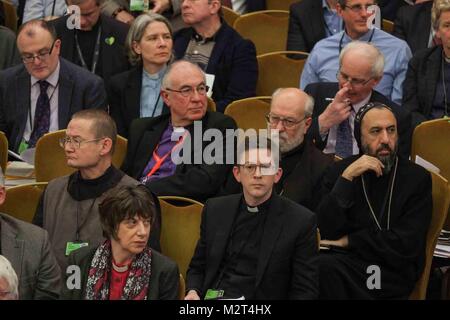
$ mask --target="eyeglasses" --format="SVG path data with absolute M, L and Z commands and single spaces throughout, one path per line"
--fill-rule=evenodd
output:
M 348 8 L 352 11 L 356 13 L 361 13 L 364 7 L 365 11 L 369 10 L 368 9 L 368 8 L 376 4 L 369 4 L 365 5 L 357 4 L 351 6 L 343 5 L 344 8 Z
M 209 88 L 208 86 L 204 84 L 201 84 L 196 87 L 197 88 L 186 86 L 188 87 L 184 87 L 179 90 L 172 89 L 170 88 L 166 88 L 165 90 L 172 92 L 180 93 L 183 97 L 189 97 L 193 95 L 194 91 L 198 91 L 196 92 L 200 95 L 204 95 L 208 92 Z
M 80 138 L 74 137 L 76 138 L 67 137 L 61 138 L 59 140 L 59 145 L 64 149 L 66 144 L 70 144 L 73 148 L 78 149 L 80 149 L 82 144 L 84 143 L 88 143 L 98 141 L 102 139 L 104 139 L 104 137 L 90 140 L 84 140 Z
M 52 43 L 50 50 L 40 51 L 42 52 L 35 55 L 29 54 L 25 54 L 21 56 L 23 62 L 27 64 L 32 63 L 33 63 L 36 58 L 39 58 L 40 61 L 47 59 L 50 54 L 51 54 L 55 44 L 56 40 Z
M 366 80 L 362 79 L 352 78 L 343 73 L 339 71 L 336 76 L 338 80 L 345 83 L 346 82 L 350 83 L 350 85 L 354 87 L 359 86 L 361 87 L 362 86 L 366 85 L 369 81 L 373 79 L 372 77 Z
M 283 126 L 286 128 L 291 128 L 297 125 L 309 117 L 305 116 L 302 120 L 295 120 L 287 118 L 279 117 L 280 116 L 275 116 L 269 113 L 269 114 L 266 115 L 266 119 L 269 124 L 276 127 L 281 120 Z
M 260 172 L 271 169 L 272 168 L 272 164 L 271 163 L 259 164 L 255 164 L 247 163 L 241 166 L 243 169 L 245 171 L 249 174 L 253 174 L 255 173 L 257 168 L 259 168 Z

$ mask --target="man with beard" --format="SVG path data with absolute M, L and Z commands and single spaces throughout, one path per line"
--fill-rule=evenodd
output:
M 322 199 L 317 210 L 320 231 L 322 238 L 321 245 L 329 248 L 328 252 L 322 252 L 319 257 L 320 287 L 320 298 L 325 299 L 400 299 L 408 297 L 421 274 L 424 265 L 426 236 L 430 221 L 432 208 L 431 176 L 425 169 L 397 155 L 398 140 L 397 123 L 394 113 L 388 106 L 378 103 L 369 103 L 362 107 L 356 115 L 354 134 L 364 154 L 356 155 L 338 162 L 328 170 L 324 177 Z
M 310 140 L 305 140 L 305 135 L 311 124 L 314 105 L 314 99 L 301 90 L 296 88 L 282 88 L 275 91 L 272 96 L 270 113 L 266 116 L 269 131 L 275 129 L 279 131 L 279 142 L 281 158 L 280 166 L 283 170 L 283 174 L 280 180 L 275 186 L 276 192 L 314 211 L 319 199 L 317 190 L 324 172 L 327 167 L 333 162 L 333 157 L 318 150 Z
M 390 107 L 396 116 L 398 123 L 398 130 L 400 138 L 399 152 L 406 157 L 410 154 L 411 134 L 411 116 L 410 112 L 399 106 L 374 89 L 383 77 L 383 71 L 385 67 L 384 56 L 376 46 L 369 43 L 354 41 L 346 46 L 342 51 L 339 57 L 339 69 L 336 75 L 338 82 L 325 82 L 310 84 L 304 90 L 313 97 L 315 101 L 313 119 L 308 135 L 314 140 L 317 147 L 327 153 L 333 153 L 342 158 L 360 153 L 355 139 L 352 134 L 355 115 L 362 106 L 369 102 L 380 102 Z

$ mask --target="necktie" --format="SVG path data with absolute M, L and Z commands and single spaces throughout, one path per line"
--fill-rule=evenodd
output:
M 342 121 L 339 125 L 337 129 L 336 141 L 335 152 L 338 157 L 345 158 L 351 156 L 353 153 L 353 138 L 351 128 L 349 121 L 349 117 L 346 120 Z
M 28 144 L 29 148 L 35 147 L 37 140 L 43 135 L 49 131 L 50 121 L 50 103 L 49 98 L 47 94 L 47 90 L 49 83 L 44 80 L 38 81 L 40 88 L 40 94 L 37 101 L 36 105 L 34 122 L 33 129 Z
M 232 0 L 222 0 L 222 6 L 225 6 L 231 9 L 233 9 L 232 2 Z

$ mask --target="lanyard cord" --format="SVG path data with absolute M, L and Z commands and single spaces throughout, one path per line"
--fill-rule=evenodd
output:
M 340 54 L 342 50 L 343 40 L 346 33 L 345 29 L 345 27 L 339 43 L 339 54 Z M 374 28 L 373 27 L 372 32 L 367 42 L 370 43 L 371 43 L 372 39 L 374 35 L 375 31 L 376 28 Z
M 99 26 L 93 55 L 92 62 L 91 73 L 95 73 L 96 68 L 99 56 L 100 46 L 100 42 L 101 30 L 102 32 L 101 26 Z M 79 43 L 78 38 L 78 33 L 79 32 L 75 31 L 75 41 L 77 52 L 81 62 L 83 68 L 89 70 L 83 57 Z

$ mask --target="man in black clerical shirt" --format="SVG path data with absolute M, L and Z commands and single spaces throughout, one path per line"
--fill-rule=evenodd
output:
M 362 153 L 340 161 L 330 168 L 324 177 L 322 199 L 317 209 L 319 227 L 322 239 L 321 245 L 331 248 L 320 253 L 319 260 L 320 298 L 327 299 L 399 299 L 408 297 L 421 274 L 424 265 L 426 236 L 430 222 L 432 209 L 431 176 L 425 169 L 401 157 L 397 152 L 398 144 L 397 121 L 392 109 L 380 103 L 370 103 L 363 106 L 355 116 L 354 136 Z
M 107 82 L 112 75 L 122 72 L 127 70 L 129 66 L 124 47 L 125 39 L 128 32 L 129 26 L 112 18 L 102 15 L 100 5 L 102 0 L 66 0 L 69 6 L 78 6 L 80 10 L 80 16 L 70 16 L 70 15 L 62 17 L 53 21 L 58 37 L 61 41 L 61 56 L 74 63 L 100 76 Z M 79 19 L 80 25 L 80 30 L 73 22 Z
M 238 164 L 233 169 L 234 176 L 243 185 L 243 193 L 208 200 L 204 206 L 201 228 L 201 235 L 187 273 L 187 291 L 186 300 L 226 298 L 231 299 L 243 298 L 248 299 L 315 299 L 318 294 L 317 270 L 313 261 L 317 254 L 316 225 L 316 217 L 311 211 L 287 199 L 273 193 L 273 184 L 280 180 L 282 172 L 275 160 L 278 152 L 276 144 L 266 138 L 247 137 L 243 147 L 237 147 L 242 151 L 238 156 Z

